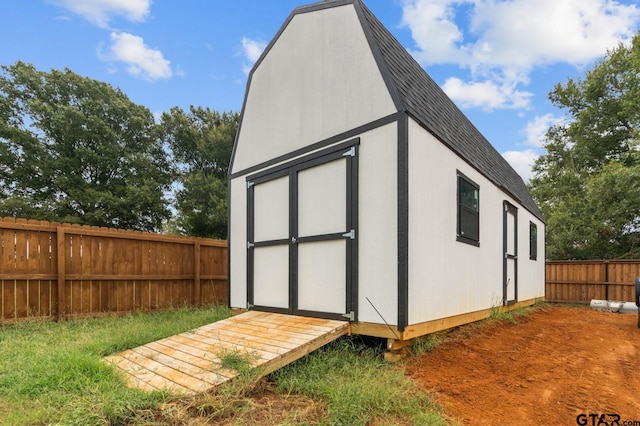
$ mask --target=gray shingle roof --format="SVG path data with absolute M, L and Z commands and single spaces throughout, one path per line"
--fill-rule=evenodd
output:
M 515 171 L 417 62 L 411 55 L 360 0 L 326 0 L 296 9 L 293 14 L 349 4 L 354 4 L 372 49 L 378 56 L 378 62 L 384 75 L 397 107 L 407 113 L 437 138 L 496 185 L 516 199 L 528 210 L 542 221 L 542 215 L 521 177 Z

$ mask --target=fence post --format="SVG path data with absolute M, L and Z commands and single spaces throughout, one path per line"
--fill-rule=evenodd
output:
M 605 271 L 605 296 L 604 300 L 609 300 L 609 261 L 605 259 L 604 263 Z
M 640 277 L 639 275 L 636 279 L 635 284 L 635 301 L 636 305 L 638 308 L 638 328 L 640 328 Z
M 195 306 L 201 306 L 202 302 L 202 294 L 201 277 L 200 279 L 201 272 L 200 267 L 201 247 L 199 241 L 195 241 L 194 244 L 194 302 Z
M 60 321 L 65 319 L 65 294 L 66 270 L 65 272 L 66 262 L 65 237 L 65 232 L 63 226 L 57 226 L 57 320 Z

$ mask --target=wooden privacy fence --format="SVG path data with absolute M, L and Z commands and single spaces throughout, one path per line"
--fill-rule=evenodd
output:
M 6 218 L 0 220 L 0 323 L 31 317 L 50 319 L 60 319 L 144 310 L 159 310 L 177 306 L 189 305 L 228 304 L 227 271 L 227 241 L 171 236 L 103 228 Z
M 596 260 L 592 261 L 546 261 L 546 293 L 545 300 L 553 302 L 588 303 L 592 300 L 634 301 L 636 277 L 640 276 L 640 260 Z

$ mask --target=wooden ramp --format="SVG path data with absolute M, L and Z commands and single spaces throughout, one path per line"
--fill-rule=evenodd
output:
M 349 322 L 250 311 L 196 329 L 107 357 L 105 361 L 112 364 L 126 373 L 129 386 L 147 390 L 169 390 L 174 393 L 187 395 L 205 392 L 236 377 L 239 372 L 221 367 L 221 359 L 230 354 L 242 356 L 264 376 L 294 361 L 349 332 Z

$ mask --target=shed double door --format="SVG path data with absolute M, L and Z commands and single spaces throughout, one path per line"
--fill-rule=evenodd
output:
M 355 300 L 357 268 L 357 147 L 353 146 L 335 151 L 316 154 L 248 179 L 248 284 L 248 306 L 253 309 L 318 317 L 355 320 Z

